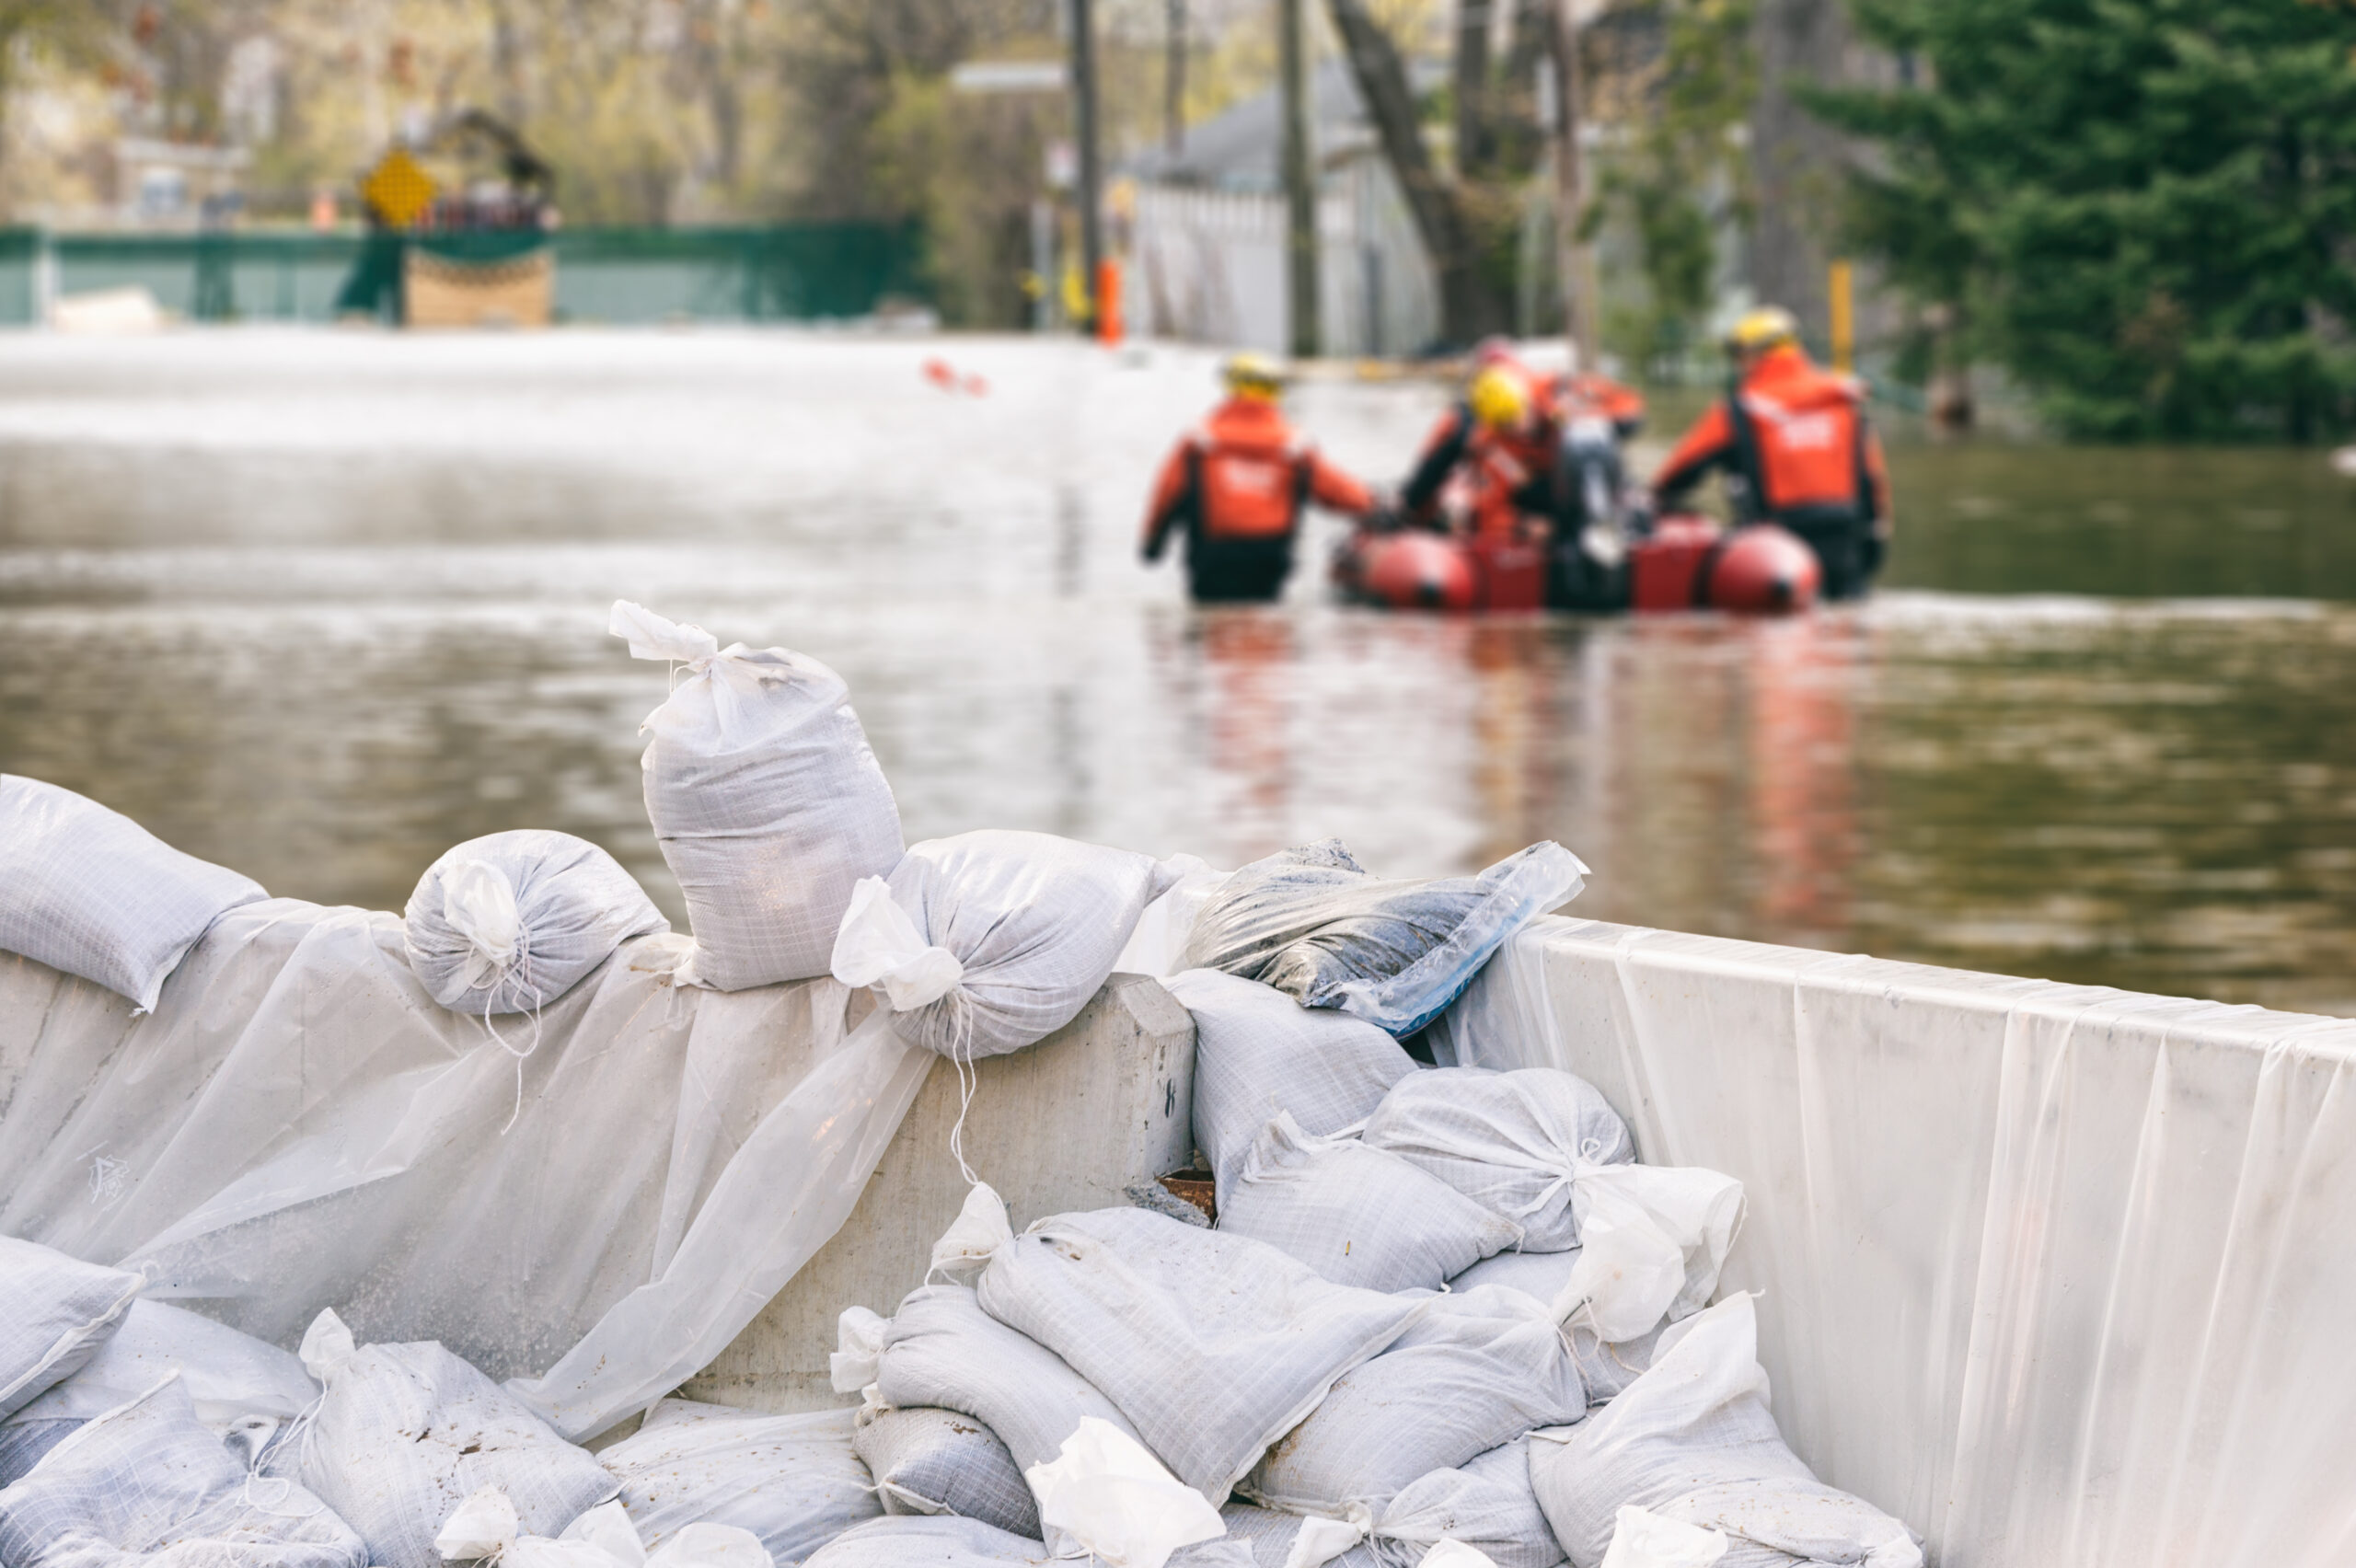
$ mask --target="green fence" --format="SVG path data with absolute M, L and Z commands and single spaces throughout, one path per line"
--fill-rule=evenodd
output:
M 687 320 L 765 321 L 845 319 L 872 315 L 887 296 L 920 300 L 919 234 L 912 225 L 812 224 L 763 226 L 658 229 L 573 228 L 547 236 L 556 259 L 556 312 L 562 322 L 629 324 Z M 66 295 L 128 286 L 144 286 L 166 309 L 200 321 L 331 321 L 358 280 L 364 298 L 379 294 L 364 286 L 371 272 L 398 274 L 398 248 L 411 243 L 456 259 L 514 253 L 520 236 L 494 235 L 395 238 L 294 233 L 52 234 L 31 229 L 0 229 L 0 323 L 23 325 L 36 319 L 44 265 L 56 293 Z

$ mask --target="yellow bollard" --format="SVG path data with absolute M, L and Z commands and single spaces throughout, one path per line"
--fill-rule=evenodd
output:
M 1852 263 L 1844 259 L 1831 261 L 1829 271 L 1829 310 L 1831 362 L 1834 369 L 1844 374 L 1854 373 L 1854 332 Z

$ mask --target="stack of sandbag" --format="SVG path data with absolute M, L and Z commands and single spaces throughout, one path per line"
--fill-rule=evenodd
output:
M 154 1389 L 75 1430 L 46 1453 L 36 1466 L 0 1493 L 0 1560 L 13 1568 L 82 1568 L 150 1556 L 178 1564 L 262 1564 L 267 1568 L 366 1568 L 373 1559 L 361 1538 L 326 1502 L 298 1483 L 260 1478 L 201 1422 L 177 1374 L 167 1374 Z
M 222 913 L 269 897 L 252 880 L 174 849 L 126 817 L 63 788 L 19 777 L 0 774 L 0 948 L 95 983 L 131 1000 L 136 1012 L 153 1011 L 167 978 Z
M 814 659 L 782 649 L 724 648 L 699 628 L 676 624 L 626 601 L 616 602 L 608 627 L 638 658 L 673 661 L 687 672 L 642 726 L 653 734 L 642 758 L 646 806 L 662 851 L 684 894 L 696 944 L 694 976 L 718 989 L 732 990 L 826 974 L 837 931 L 858 881 L 891 871 L 903 848 L 897 808 L 838 674 Z
M 535 1012 L 557 999 L 600 965 L 629 938 L 669 930 L 668 923 L 629 873 L 602 848 L 574 836 L 548 830 L 515 830 L 468 840 L 445 852 L 424 872 L 406 906 L 404 930 L 410 967 L 436 1001 L 454 1010 L 482 1015 Z
M 1305 1007 L 1341 1009 L 1403 1038 L 1420 1030 L 1456 999 L 1500 945 L 1530 921 L 1571 900 L 1581 888 L 1586 869 L 1569 851 L 1550 841 L 1530 846 L 1472 878 L 1384 882 L 1367 871 L 1337 839 L 1329 839 L 1253 861 L 1220 882 L 1195 917 L 1182 966 L 1215 968 L 1276 987 Z
M 36 1243 L 0 1236 L 0 1487 L 27 1472 L 93 1412 L 40 1408 L 46 1395 L 92 1362 L 132 1309 L 145 1280 L 136 1274 L 88 1264 Z
M 177 1376 L 197 1420 L 210 1430 L 255 1452 L 309 1408 L 318 1390 L 297 1357 L 277 1347 L 189 1311 L 153 1300 L 136 1299 L 85 1365 L 0 1423 L 0 1487 L 14 1482 L 70 1433 L 153 1390 L 167 1376 Z
M 623 1483 L 587 1452 L 565 1441 L 505 1389 L 436 1343 L 356 1345 L 350 1332 L 330 1310 L 320 1315 L 305 1338 L 301 1358 L 326 1391 L 294 1439 L 275 1446 L 267 1468 L 317 1493 L 359 1532 L 376 1568 L 436 1568 L 443 1560 L 434 1538 L 460 1504 L 488 1486 L 511 1499 L 525 1532 L 552 1538 L 590 1507 L 617 1496 Z
M 1664 1518 L 1725 1533 L 1731 1546 L 1720 1562 L 1729 1568 L 1788 1568 L 1819 1563 L 1859 1564 L 1865 1568 L 1919 1568 L 1923 1560 L 1919 1539 L 1905 1525 L 1855 1497 L 1822 1484 L 1784 1442 L 1769 1408 L 1767 1378 L 1756 1357 L 1756 1321 L 1751 1297 L 1739 1294 L 1664 1332 L 1652 1366 L 1618 1398 L 1577 1426 L 1536 1435 L 1530 1466 L 1537 1497 L 1575 1568 L 1600 1568 L 1623 1507 L 1639 1507 Z
M 750 1532 L 779 1568 L 790 1568 L 850 1527 L 879 1516 L 883 1509 L 852 1442 L 853 1412 L 766 1415 L 674 1398 L 658 1403 L 635 1434 L 601 1450 L 596 1460 L 620 1486 L 619 1501 L 644 1546 L 659 1550 L 693 1527 L 718 1524 Z
M 986 830 L 917 844 L 881 879 L 863 880 L 855 890 L 833 944 L 830 968 L 837 980 L 881 991 L 902 1039 L 964 1061 L 1022 1050 L 1069 1022 L 1103 985 L 1145 906 L 1176 880 L 1177 870 L 1143 855 L 1030 832 Z

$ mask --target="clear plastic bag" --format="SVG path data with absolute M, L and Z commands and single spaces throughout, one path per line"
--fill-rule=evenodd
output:
M 1385 882 L 1364 870 L 1338 839 L 1328 839 L 1252 862 L 1222 882 L 1195 920 L 1182 966 L 1214 968 L 1274 986 L 1310 1008 L 1336 1008 L 1403 1038 L 1423 1028 L 1461 993 L 1496 948 L 1529 922 L 1568 901 L 1582 889 L 1586 867 L 1552 841 L 1532 845 L 1472 878 Z

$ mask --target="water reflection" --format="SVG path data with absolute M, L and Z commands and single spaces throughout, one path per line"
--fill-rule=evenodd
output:
M 848 676 L 915 838 L 990 824 L 1030 827 L 1231 864 L 1329 834 L 1394 875 L 1469 870 L 1543 836 L 1569 843 L 1595 870 L 1579 910 L 1609 918 L 1999 970 L 2339 1010 L 2356 1004 L 2356 611 L 2308 601 L 2123 603 L 1894 591 L 1861 609 L 1779 623 L 1393 617 L 1327 605 L 1309 580 L 1281 607 L 1193 612 L 1131 555 L 1141 474 L 1206 396 L 1204 363 L 1133 369 L 1022 344 L 976 348 L 992 398 L 918 401 L 919 346 L 659 340 L 648 352 L 594 340 L 491 351 L 401 345 L 406 373 L 370 346 L 285 349 L 279 376 L 215 367 L 241 416 L 214 411 L 185 343 L 151 387 L 144 360 L 0 366 L 0 765 L 91 792 L 184 847 L 298 896 L 398 908 L 423 867 L 456 839 L 514 826 L 558 826 L 604 843 L 680 917 L 640 802 L 637 727 L 665 679 L 604 635 L 605 604 L 625 594 L 746 640 L 805 647 Z M 1900 578 L 2088 572 L 2103 552 L 2065 524 L 2083 454 L 1921 455 Z M 2284 527 L 2235 521 L 2260 471 L 2240 455 L 2188 456 L 2148 500 L 2176 508 L 2134 548 L 2175 551 L 2138 582 L 2225 569 L 2226 543 L 2300 539 L 2329 587 L 2339 490 L 2278 498 Z M 1429 394 L 1343 385 L 1311 389 L 1303 411 L 1338 459 L 1376 474 L 1421 431 Z M 364 363 L 341 390 L 313 360 L 356 352 Z M 795 441 L 756 441 L 789 403 Z M 888 461 L 871 426 L 907 437 Z

